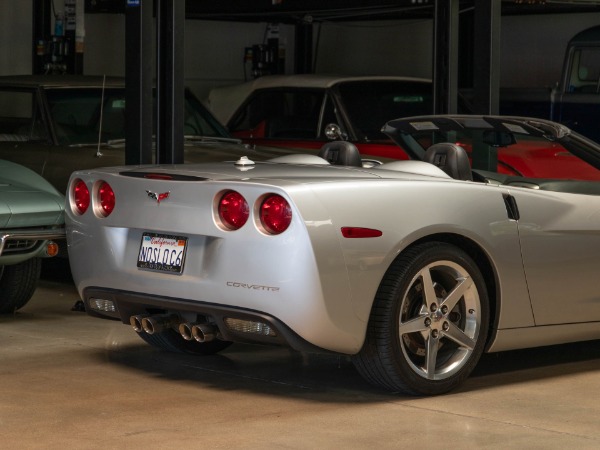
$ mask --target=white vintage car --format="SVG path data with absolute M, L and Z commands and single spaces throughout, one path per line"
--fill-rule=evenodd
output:
M 600 295 L 593 281 L 600 271 L 600 185 L 597 180 L 600 163 L 600 147 L 560 125 L 538 119 L 472 116 L 430 116 L 393 120 L 384 127 L 384 132 L 409 152 L 413 159 L 380 164 L 372 160 L 363 163 L 355 147 L 349 143 L 331 142 L 317 155 L 290 155 L 259 163 L 250 159 L 198 165 L 122 167 L 77 171 L 70 178 L 66 211 L 68 247 L 73 277 L 89 314 L 129 323 L 144 341 L 167 350 L 204 354 L 216 353 L 234 342 L 287 345 L 300 351 L 350 354 L 359 372 L 369 381 L 389 390 L 428 395 L 444 393 L 464 382 L 483 353 L 600 338 Z M 545 140 L 547 150 L 537 156 L 580 166 L 581 179 L 536 179 L 494 172 L 498 148 L 511 148 L 532 140 Z

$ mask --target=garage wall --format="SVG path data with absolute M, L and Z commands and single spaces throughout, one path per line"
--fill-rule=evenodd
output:
M 368 74 L 389 75 L 400 75 L 431 78 L 432 67 L 433 20 L 423 21 L 394 21 L 343 23 L 330 22 L 315 26 L 315 42 L 318 36 L 318 46 L 316 53 L 315 71 L 322 73 L 340 73 L 356 75 Z
M 32 44 L 31 32 L 32 26 L 32 3 L 20 0 L 0 0 L 0 75 L 10 75 L 31 72 Z
M 398 74 L 429 78 L 431 74 L 432 20 L 420 21 L 387 21 L 364 23 L 325 23 L 315 26 L 315 70 L 321 73 L 333 72 L 351 74 Z M 566 43 L 577 32 L 600 23 L 600 13 L 562 15 L 518 16 L 503 17 L 501 27 L 501 85 L 514 87 L 535 86 L 551 86 L 559 80 Z M 200 98 L 204 98 L 213 86 L 237 83 L 251 77 L 249 63 L 244 70 L 243 56 L 245 47 L 263 42 L 267 24 L 221 22 L 187 21 L 185 33 L 185 80 Z M 125 15 L 99 14 L 85 14 L 84 19 L 85 37 L 84 74 L 124 75 L 125 47 Z M 21 0 L 1 0 L 0 7 L 0 74 L 31 73 L 31 3 Z M 280 26 L 280 40 L 286 51 L 286 72 L 291 73 L 293 69 L 294 28 L 290 26 Z
M 246 77 L 251 79 L 251 64 L 244 64 L 244 49 L 249 46 L 262 43 L 267 27 L 267 23 L 235 23 L 229 22 L 188 20 L 185 24 L 185 48 L 184 52 L 186 85 L 193 89 L 200 98 L 205 98 L 211 88 L 220 85 L 240 83 Z M 85 20 L 86 38 L 85 43 L 84 74 L 124 75 L 125 55 L 125 15 L 87 14 Z M 290 26 L 279 26 L 279 40 L 286 50 L 286 72 L 293 72 L 293 44 L 294 28 Z M 110 39 L 106 39 L 105 30 L 111 29 Z
M 432 71 L 431 51 L 433 21 L 396 21 L 341 23 L 330 22 L 314 26 L 315 54 L 315 71 L 322 73 L 369 74 L 394 74 L 430 78 Z M 566 15 L 512 16 L 503 17 L 501 25 L 501 86 L 509 87 L 553 86 L 560 78 L 564 53 L 568 40 L 577 32 L 600 23 L 600 13 Z M 187 21 L 185 36 L 185 79 L 199 97 L 204 98 L 213 86 L 238 83 L 244 80 L 243 48 L 263 41 L 266 24 L 193 21 Z M 95 14 L 85 16 L 86 40 L 85 72 L 121 75 L 124 58 L 124 16 Z M 293 72 L 294 29 L 290 26 L 281 26 L 280 38 L 286 49 L 287 73 Z M 104 32 L 111 22 L 116 30 L 108 41 L 104 37 Z M 248 64 L 245 77 L 250 77 Z
M 503 18 L 501 25 L 501 85 L 507 87 L 553 87 L 560 79 L 564 55 L 568 41 L 578 32 L 593 26 L 600 25 L 600 14 L 596 13 L 581 14 L 533 16 L 512 16 Z
M 322 25 L 316 71 L 323 72 L 335 71 L 352 74 L 397 74 L 431 78 L 432 72 L 433 21 L 406 21 L 401 22 L 341 23 L 326 23 Z M 539 87 L 552 86 L 560 80 L 564 54 L 568 41 L 578 32 L 593 26 L 600 25 L 600 14 L 596 13 L 580 14 L 524 16 L 504 16 L 501 22 L 500 84 L 504 87 Z

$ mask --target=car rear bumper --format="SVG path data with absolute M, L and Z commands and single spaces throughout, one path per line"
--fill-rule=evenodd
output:
M 171 327 L 177 332 L 177 325 L 189 321 L 191 316 L 193 321 L 200 321 L 210 324 L 218 329 L 219 338 L 225 341 L 288 346 L 299 351 L 323 353 L 331 352 L 312 344 L 301 337 L 280 320 L 268 314 L 248 309 L 183 299 L 158 296 L 142 293 L 121 291 L 112 289 L 90 287 L 83 290 L 83 297 L 87 313 L 96 317 L 118 320 L 130 325 L 132 316 L 161 316 L 168 315 L 175 318 Z M 231 325 L 236 324 L 246 323 L 245 327 Z

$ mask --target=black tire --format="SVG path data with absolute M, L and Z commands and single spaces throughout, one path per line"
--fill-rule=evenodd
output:
M 365 342 L 359 354 L 353 357 L 353 362 L 361 375 L 371 383 L 392 391 L 399 391 L 414 395 L 435 395 L 447 392 L 457 387 L 467 378 L 477 363 L 483 351 L 489 325 L 489 302 L 484 280 L 479 269 L 467 254 L 455 246 L 439 242 L 431 242 L 418 245 L 401 254 L 389 268 L 379 287 L 371 313 Z
M 140 332 L 138 334 L 144 341 L 153 346 L 170 352 L 179 353 L 184 353 L 202 355 L 209 355 L 217 353 L 230 346 L 232 342 L 215 339 L 215 340 L 207 342 L 198 342 L 194 340 L 186 340 L 176 331 L 170 329 L 161 333 L 151 334 Z
M 12 313 L 26 305 L 33 295 L 40 278 L 41 268 L 41 259 L 37 258 L 33 258 L 18 264 L 0 266 L 0 314 Z

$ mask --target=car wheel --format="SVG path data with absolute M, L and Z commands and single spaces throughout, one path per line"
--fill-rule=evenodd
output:
M 39 281 L 41 270 L 41 260 L 38 258 L 33 258 L 18 264 L 0 266 L 0 314 L 12 313 L 26 305 L 33 295 Z
M 161 333 L 151 334 L 143 332 L 137 334 L 146 342 L 151 345 L 171 352 L 204 355 L 209 355 L 217 353 L 230 346 L 233 342 L 218 340 L 218 339 L 208 342 L 198 342 L 194 340 L 186 340 L 176 331 L 170 329 Z
M 480 271 L 470 257 L 457 247 L 444 243 L 433 242 L 415 246 L 399 256 L 387 271 L 376 295 L 363 348 L 352 360 L 358 370 L 369 382 L 393 391 L 400 391 L 415 395 L 434 395 L 444 393 L 456 387 L 464 381 L 472 371 L 483 352 L 489 324 L 489 304 L 485 284 Z

